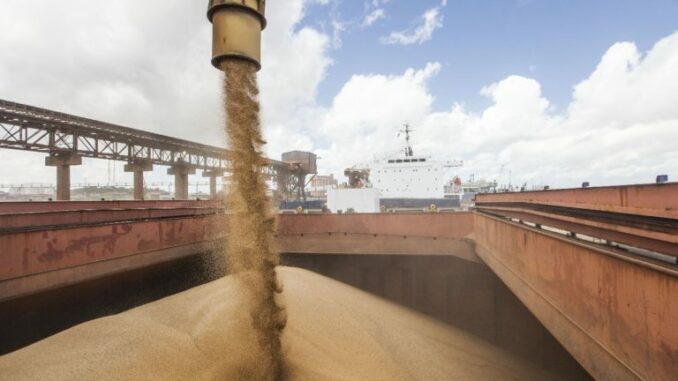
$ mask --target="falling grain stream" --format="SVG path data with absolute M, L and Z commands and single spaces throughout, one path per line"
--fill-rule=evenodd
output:
M 285 323 L 284 311 L 280 306 L 276 297 L 282 290 L 278 282 L 275 269 L 279 261 L 279 255 L 273 248 L 274 220 L 266 191 L 266 184 L 263 178 L 262 169 L 267 163 L 261 149 L 264 144 L 260 124 L 259 113 L 258 90 L 255 65 L 245 60 L 229 60 L 222 63 L 225 74 L 224 95 L 226 114 L 226 131 L 229 141 L 229 148 L 233 154 L 230 162 L 232 173 L 227 199 L 227 208 L 230 212 L 227 251 L 230 274 L 236 275 L 252 299 L 249 312 L 257 335 L 257 340 L 263 351 L 262 367 L 266 369 L 266 378 L 270 380 L 280 380 L 282 375 L 281 332 Z

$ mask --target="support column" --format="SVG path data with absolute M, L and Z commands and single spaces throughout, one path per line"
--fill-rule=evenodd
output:
M 174 165 L 166 171 L 170 175 L 174 175 L 175 179 L 175 199 L 180 200 L 187 200 L 189 192 L 188 187 L 188 175 L 195 174 L 195 168 L 186 163 L 181 162 Z
M 217 178 L 224 176 L 225 171 L 218 169 L 213 169 L 211 170 L 204 170 L 202 176 L 208 178 L 209 178 L 210 186 L 210 199 L 213 200 L 217 199 Z
M 147 171 L 152 171 L 153 167 L 152 162 L 148 160 L 135 160 L 125 165 L 124 170 L 126 172 L 132 172 L 134 176 L 134 200 L 143 200 L 144 196 L 143 173 Z
M 56 167 L 57 171 L 56 178 L 56 201 L 66 201 L 70 200 L 70 166 L 82 164 L 82 159 L 79 155 L 72 153 L 55 153 L 45 158 L 45 165 Z

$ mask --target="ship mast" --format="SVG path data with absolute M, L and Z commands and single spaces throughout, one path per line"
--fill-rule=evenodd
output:
M 400 131 L 398 135 L 399 137 L 400 133 L 404 133 L 406 142 L 405 155 L 407 157 L 412 157 L 413 155 L 413 150 L 410 143 L 410 132 L 414 131 L 410 129 L 410 125 L 407 123 L 404 124 L 405 129 Z

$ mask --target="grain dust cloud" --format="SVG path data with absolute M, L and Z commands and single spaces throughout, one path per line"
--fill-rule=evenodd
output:
M 285 324 L 284 311 L 276 298 L 281 291 L 275 269 L 279 262 L 279 254 L 273 249 L 274 219 L 266 192 L 267 187 L 261 171 L 268 163 L 262 152 L 262 147 L 265 143 L 262 136 L 259 115 L 258 90 L 255 65 L 246 60 L 230 60 L 222 63 L 225 74 L 224 93 L 226 116 L 226 132 L 233 155 L 230 161 L 232 173 L 230 185 L 226 201 L 230 216 L 227 249 L 229 272 L 236 275 L 251 299 L 248 305 L 253 326 L 264 357 L 261 363 L 269 380 L 279 380 L 282 376 L 281 334 Z

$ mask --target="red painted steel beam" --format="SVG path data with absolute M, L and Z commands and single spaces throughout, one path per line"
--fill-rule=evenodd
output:
M 678 306 L 675 301 L 678 294 L 678 270 L 674 267 L 645 262 L 616 250 L 606 249 L 494 217 L 477 213 L 474 217 L 474 233 L 477 253 L 484 261 L 551 332 L 597 380 L 675 380 L 678 370 Z
M 591 219 L 575 217 L 517 207 L 482 207 L 480 210 L 491 214 L 513 218 L 533 223 L 560 229 L 570 232 L 581 234 L 614 242 L 678 257 L 678 221 L 675 228 L 666 227 L 663 231 L 652 231 L 638 227 L 612 223 L 608 221 L 600 221 Z
M 278 235 L 292 235 L 318 233 L 345 233 L 399 235 L 463 239 L 470 235 L 473 229 L 473 215 L 469 212 L 443 212 L 441 213 L 386 213 L 364 214 L 282 214 L 278 216 Z
M 56 211 L 9 214 L 0 214 L 0 232 L 11 231 L 17 231 L 72 227 L 95 224 L 140 221 L 152 219 L 213 215 L 218 212 L 212 208 L 164 208 L 158 209 L 153 208 L 149 209 L 106 209 L 71 211 Z
M 455 256 L 469 261 L 482 263 L 475 253 L 472 239 L 439 238 L 398 235 L 357 234 L 334 234 L 311 234 L 278 236 L 276 240 L 277 247 L 282 254 L 342 254 L 365 255 L 429 255 Z
M 380 214 L 338 214 L 278 215 L 277 246 L 281 253 L 312 254 L 398 255 L 453 255 L 470 261 L 481 262 L 475 254 L 472 241 L 469 237 L 472 231 L 473 217 L 471 213 L 384 213 Z
M 664 218 L 678 218 L 678 183 L 667 183 L 665 184 L 655 184 L 586 188 L 510 193 L 503 193 L 481 194 L 476 195 L 476 205 L 481 205 L 487 203 L 528 203 L 576 208 Z
M 90 279 L 94 276 L 101 276 L 135 268 L 130 266 L 150 265 L 183 256 L 196 254 L 205 249 L 205 245 L 220 239 L 224 232 L 219 228 L 221 220 L 216 216 L 194 216 L 175 218 L 159 218 L 148 220 L 99 224 L 38 230 L 29 230 L 0 234 L 0 300 L 16 297 L 22 294 L 32 293 L 49 288 L 67 285 Z
M 48 202 L 0 202 L 0 215 L 5 214 L 34 213 L 38 212 L 59 211 L 100 210 L 127 209 L 166 209 L 189 208 L 222 208 L 221 203 L 217 201 L 205 200 L 172 200 L 150 201 L 70 201 Z

